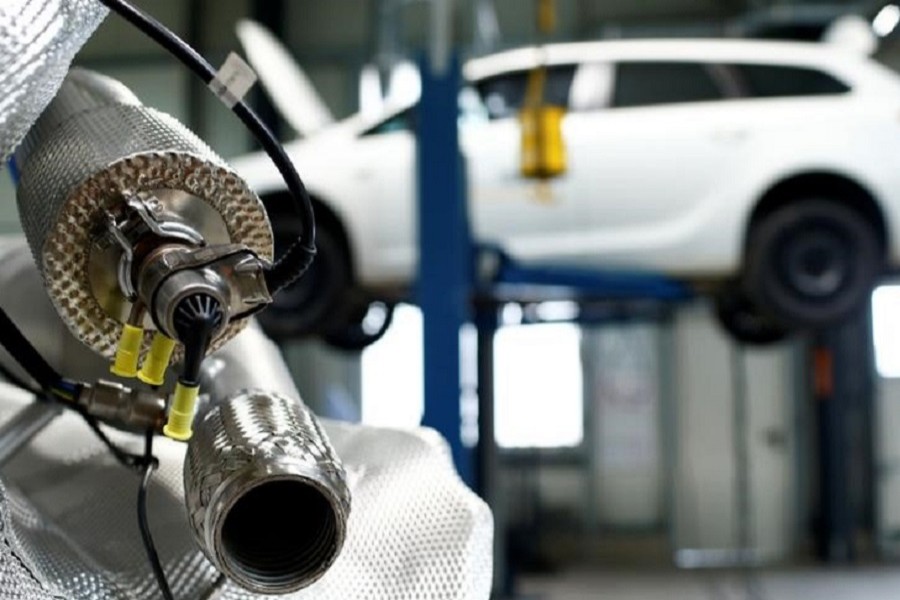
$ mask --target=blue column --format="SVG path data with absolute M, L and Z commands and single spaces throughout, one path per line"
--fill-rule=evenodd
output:
M 471 449 L 465 447 L 461 439 L 459 337 L 460 328 L 469 318 L 472 285 L 471 268 L 472 253 L 467 212 L 464 170 L 459 148 L 457 99 L 461 78 L 458 58 L 454 56 L 443 72 L 435 74 L 427 58 L 420 61 L 422 76 L 422 95 L 418 112 L 417 143 L 419 263 L 417 296 L 424 323 L 424 411 L 423 424 L 439 431 L 449 441 L 456 467 L 464 481 L 471 486 L 474 473 Z

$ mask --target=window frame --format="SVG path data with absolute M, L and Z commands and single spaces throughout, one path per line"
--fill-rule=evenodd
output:
M 749 100 L 783 100 L 798 99 L 831 98 L 841 97 L 853 93 L 855 87 L 843 78 L 818 66 L 778 63 L 770 63 L 731 61 L 720 61 L 715 64 L 732 78 L 739 91 L 738 99 Z M 842 91 L 825 93 L 806 93 L 771 95 L 760 95 L 753 92 L 751 85 L 741 72 L 742 68 L 752 68 L 757 67 L 810 72 L 828 79 L 846 89 Z
M 726 88 L 721 79 L 716 73 L 714 67 L 719 63 L 715 61 L 709 61 L 679 58 L 670 60 L 657 58 L 647 59 L 627 59 L 617 58 L 609 61 L 613 69 L 613 80 L 607 109 L 618 110 L 650 109 L 665 107 L 690 106 L 698 104 L 711 104 L 734 98 L 730 91 Z M 616 106 L 616 94 L 620 81 L 621 68 L 623 64 L 687 65 L 699 67 L 719 94 L 717 98 L 699 100 L 669 101 L 635 105 L 621 106 Z

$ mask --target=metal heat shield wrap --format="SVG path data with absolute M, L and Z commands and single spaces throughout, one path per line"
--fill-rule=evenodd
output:
M 92 72 L 73 68 L 57 95 L 26 137 L 15 156 L 20 173 L 17 201 L 23 229 L 53 304 L 74 335 L 98 353 L 109 358 L 114 355 L 122 324 L 105 311 L 92 290 L 89 273 L 98 230 L 102 230 L 110 214 L 118 213 L 127 197 L 170 191 L 184 193 L 199 199 L 220 215 L 230 243 L 243 244 L 263 260 L 273 259 L 272 231 L 262 203 L 242 179 L 200 139 L 173 117 L 141 105 L 133 94 L 119 82 Z M 246 325 L 246 320 L 232 321 L 211 345 L 218 348 Z M 149 347 L 153 332 L 145 332 L 144 349 Z
M 340 556 L 319 580 L 305 588 L 279 597 L 291 600 L 487 600 L 491 585 L 493 524 L 489 508 L 458 479 L 446 443 L 433 430 L 381 428 L 322 419 L 320 425 L 343 464 L 353 503 Z M 160 596 L 142 545 L 135 516 L 135 500 L 138 478 L 118 464 L 77 415 L 64 413 L 0 470 L 0 598 L 12 600 L 158 600 Z M 154 449 L 161 465 L 151 484 L 148 506 L 150 524 L 176 599 L 261 600 L 268 597 L 228 581 L 219 595 L 207 596 L 219 573 L 198 546 L 185 505 L 183 464 L 187 460 L 185 444 L 158 438 Z M 0 303 L 57 370 L 72 374 L 106 373 L 107 363 L 72 337 L 47 300 L 23 239 L 0 239 Z M 266 393 L 296 400 L 301 397 L 277 348 L 252 321 L 234 340 L 205 361 L 201 389 L 211 397 L 210 408 L 240 396 L 240 389 L 266 389 Z M 27 400 L 0 389 L 0 424 L 6 422 Z M 141 451 L 141 437 L 107 430 L 115 441 L 134 451 Z M 0 364 L 11 369 L 11 362 L 0 353 Z
M 72 58 L 107 14 L 107 9 L 95 0 L 3 0 L 0 4 L 0 93 L 0 163 L 6 160 L 53 97 L 65 76 Z

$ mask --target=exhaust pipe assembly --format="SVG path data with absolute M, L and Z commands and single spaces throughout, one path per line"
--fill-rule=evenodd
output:
M 196 419 L 194 435 L 189 444 L 184 470 L 185 498 L 192 531 L 203 552 L 222 573 L 243 587 L 258 593 L 281 594 L 299 590 L 318 580 L 334 562 L 345 540 L 350 507 L 350 494 L 343 469 L 314 415 L 300 402 L 278 393 L 265 391 L 244 391 L 228 399 L 205 407 Z

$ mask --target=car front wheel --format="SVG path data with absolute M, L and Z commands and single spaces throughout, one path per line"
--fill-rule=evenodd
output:
M 284 341 L 327 330 L 340 308 L 343 299 L 352 285 L 352 280 L 349 255 L 339 236 L 331 228 L 319 224 L 316 239 L 317 255 L 304 276 L 287 287 L 274 297 L 273 303 L 261 312 L 258 319 L 264 331 L 275 340 Z M 299 220 L 292 215 L 274 214 L 272 220 L 276 254 L 280 256 L 296 240 L 301 227 Z
M 877 226 L 867 217 L 832 200 L 812 198 L 795 201 L 777 209 L 754 223 L 749 233 L 743 284 L 744 292 L 764 312 L 787 328 L 819 328 L 839 322 L 866 302 L 883 267 L 882 246 Z
M 343 351 L 358 352 L 381 339 L 392 324 L 394 308 L 393 304 L 376 300 L 371 302 L 358 300 L 349 302 L 345 308 L 346 314 L 322 334 L 322 339 L 330 346 Z
M 716 317 L 719 323 L 732 339 L 740 343 L 755 346 L 762 346 L 777 343 L 787 338 L 790 333 L 787 329 L 766 314 L 762 313 L 740 288 L 738 282 L 728 282 L 714 297 Z

